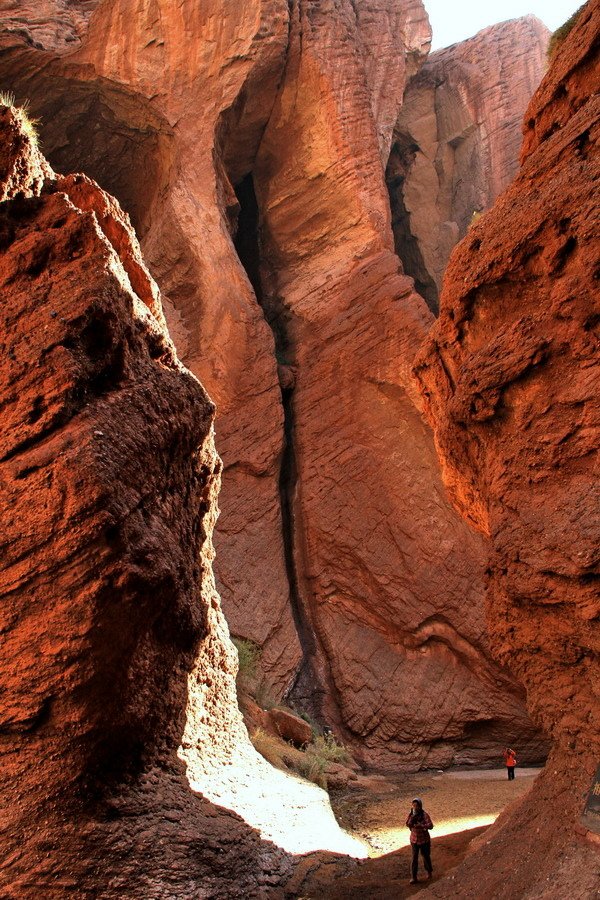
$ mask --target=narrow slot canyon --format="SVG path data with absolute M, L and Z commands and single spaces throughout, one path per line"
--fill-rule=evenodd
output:
M 411 142 L 408 135 L 395 135 L 386 169 L 386 183 L 389 195 L 395 251 L 401 261 L 405 273 L 414 279 L 416 290 L 426 301 L 431 311 L 437 315 L 439 308 L 439 292 L 438 287 L 426 268 L 418 240 L 411 230 L 411 217 L 406 205 L 405 191 L 407 179 L 419 148 Z
M 597 488 L 599 335 L 597 257 L 600 120 L 600 0 L 590 0 L 564 24 L 525 14 L 432 50 L 435 16 L 425 0 L 269 0 L 136 3 L 132 0 L 25 0 L 0 7 L 0 272 L 4 313 L 0 339 L 0 468 L 3 532 L 0 549 L 0 807 L 0 894 L 8 900 L 94 896 L 101 900 L 317 900 L 492 897 L 496 900 L 589 900 L 600 883 Z M 431 848 L 434 876 L 425 883 L 424 854 L 415 870 L 414 839 Z
M 281 516 L 282 541 L 289 591 L 290 605 L 302 655 L 296 671 L 282 698 L 300 711 L 307 713 L 320 725 L 326 724 L 323 717 L 322 702 L 325 690 L 315 670 L 315 661 L 319 651 L 310 613 L 310 598 L 302 596 L 301 580 L 296 559 L 298 538 L 296 534 L 295 511 L 297 484 L 297 468 L 295 451 L 294 396 L 295 379 L 294 352 L 287 334 L 284 311 L 277 308 L 277 301 L 265 295 L 261 275 L 260 211 L 255 192 L 253 176 L 252 171 L 234 188 L 239 205 L 234 240 L 235 250 L 252 286 L 255 296 L 273 336 L 278 379 L 281 391 L 281 404 L 283 412 L 283 437 L 278 479 Z

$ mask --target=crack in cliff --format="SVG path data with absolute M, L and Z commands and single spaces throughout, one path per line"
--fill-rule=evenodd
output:
M 392 221 L 395 254 L 400 258 L 404 272 L 414 279 L 416 291 L 424 298 L 431 311 L 437 316 L 439 308 L 439 293 L 436 283 L 427 269 L 418 240 L 413 233 L 411 225 L 411 216 L 405 200 L 406 181 L 420 148 L 408 134 L 395 133 L 385 174 L 385 180 L 389 198 Z
M 295 436 L 294 373 L 291 364 L 291 347 L 284 311 L 278 309 L 272 297 L 265 296 L 261 277 L 260 212 L 254 188 L 253 176 L 251 172 L 234 189 L 240 206 L 234 243 L 239 259 L 247 274 L 266 323 L 273 334 L 281 394 L 281 401 L 284 420 L 283 441 L 278 480 L 283 550 L 292 616 L 302 652 L 302 658 L 294 677 L 286 692 L 286 698 L 294 701 L 317 719 L 323 719 L 322 703 L 326 690 L 315 670 L 315 662 L 319 655 L 318 641 L 300 585 L 297 542 L 300 532 L 296 519 L 295 502 L 298 479 Z

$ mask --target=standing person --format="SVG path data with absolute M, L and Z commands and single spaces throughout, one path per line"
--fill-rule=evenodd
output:
M 424 809 L 420 797 L 412 800 L 411 810 L 406 821 L 406 826 L 410 828 L 410 839 L 412 852 L 411 875 L 410 884 L 417 884 L 418 863 L 419 851 L 422 855 L 428 881 L 432 876 L 431 849 L 431 842 L 429 830 L 434 827 L 431 818 Z
M 503 755 L 507 769 L 508 780 L 514 780 L 515 776 L 515 768 L 517 761 L 516 754 L 514 750 L 508 747 L 503 750 Z

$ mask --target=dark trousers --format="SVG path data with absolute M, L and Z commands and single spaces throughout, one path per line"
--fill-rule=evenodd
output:
M 508 776 L 508 780 L 514 780 L 515 776 L 515 767 L 513 766 L 508 766 L 507 769 Z
M 422 854 L 425 868 L 428 873 L 432 874 L 431 851 L 431 846 L 430 842 L 423 844 L 411 844 L 412 854 L 411 874 L 413 879 L 417 880 L 419 850 Z

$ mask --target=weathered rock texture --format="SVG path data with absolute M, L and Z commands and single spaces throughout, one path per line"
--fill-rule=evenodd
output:
M 475 226 L 454 253 L 446 277 L 440 319 L 424 349 L 417 370 L 444 467 L 446 483 L 462 516 L 489 537 L 492 552 L 487 605 L 491 646 L 497 659 L 511 667 L 526 687 L 531 714 L 554 740 L 552 755 L 531 796 L 506 819 L 500 834 L 469 866 L 458 896 L 470 896 L 476 867 L 490 867 L 494 877 L 486 893 L 495 896 L 590 896 L 597 887 L 598 864 L 584 847 L 578 848 L 574 832 L 600 751 L 600 643 L 598 445 L 600 410 L 598 209 L 597 198 L 600 181 L 600 68 L 599 63 L 600 3 L 587 4 L 528 108 L 521 171 L 507 192 Z M 548 880 L 551 887 L 543 894 L 531 885 Z M 500 842 L 509 855 L 494 863 Z
M 285 880 L 292 864 L 289 855 L 260 839 L 258 831 L 301 853 L 319 846 L 360 855 L 361 847 L 338 830 L 324 793 L 314 786 L 297 784 L 269 767 L 252 749 L 235 701 L 235 658 L 212 579 L 212 542 L 220 468 L 211 437 L 214 407 L 200 384 L 179 362 L 164 325 L 158 291 L 145 267 L 129 222 L 116 203 L 85 176 L 56 177 L 23 129 L 23 115 L 0 106 L 0 280 L 3 302 L 1 390 L 0 482 L 2 486 L 0 724 L 0 762 L 3 774 L 0 801 L 0 895 L 17 898 L 81 896 L 149 898 L 267 896 L 270 883 Z M 253 809 L 243 793 L 247 783 L 262 800 Z M 245 824 L 231 809 L 239 809 L 254 827 Z
M 392 207 L 396 249 L 408 274 L 415 278 L 416 286 L 433 310 L 437 311 L 443 276 L 452 248 L 466 233 L 474 214 L 487 210 L 516 174 L 522 137 L 521 126 L 525 110 L 545 71 L 549 31 L 537 18 L 528 16 L 486 28 L 470 39 L 432 54 L 418 74 L 409 83 L 394 133 L 392 150 L 386 174 Z
M 287 0 L 254 0 L 248 3 L 155 3 L 120 0 L 63 5 L 47 2 L 46 18 L 28 7 L 18 9 L 22 27 L 15 32 L 15 9 L 5 14 L 4 52 L 0 63 L 4 83 L 22 99 L 29 98 L 34 115 L 42 115 L 42 139 L 48 157 L 57 170 L 83 170 L 121 199 L 141 237 L 146 260 L 161 287 L 170 330 L 188 367 L 203 381 L 219 408 L 217 434 L 226 472 L 218 544 L 218 579 L 233 631 L 252 638 L 263 647 L 263 668 L 280 694 L 289 683 L 301 653 L 292 618 L 284 557 L 277 471 L 283 443 L 283 420 L 273 340 L 230 239 L 238 204 L 223 167 L 237 184 L 250 169 L 283 66 L 288 27 Z M 66 18 L 79 37 L 71 43 L 60 42 L 47 24 Z M 32 39 L 20 33 L 28 21 Z
M 487 656 L 481 610 L 483 557 L 480 544 L 456 520 L 443 495 L 429 433 L 414 406 L 408 368 L 432 318 L 394 256 L 383 170 L 375 164 L 378 128 L 369 116 L 370 94 L 363 61 L 352 52 L 356 23 L 350 7 L 340 3 L 337 17 L 315 5 L 294 7 L 285 77 L 259 150 L 254 176 L 259 207 L 263 306 L 276 334 L 279 358 L 293 376 L 283 389 L 289 439 L 281 484 L 290 524 L 289 561 L 305 660 L 292 695 L 335 724 L 369 761 L 382 766 L 434 765 L 485 757 L 506 730 L 520 729 L 525 746 L 534 736 L 521 711 L 521 694 Z
M 181 777 L 171 763 L 183 728 L 189 670 L 200 642 L 206 638 L 212 595 L 206 576 L 217 459 L 209 443 L 213 409 L 199 383 L 180 366 L 156 312 L 156 296 L 130 234 L 126 254 L 119 254 L 108 233 L 122 224 L 110 200 L 88 180 L 54 178 L 6 107 L 1 113 L 3 202 L 0 214 L 3 310 L 2 547 L 2 801 L 2 896 L 57 896 L 78 886 L 87 869 L 105 853 L 104 877 L 117 844 L 126 855 L 135 838 L 119 819 L 124 812 L 135 816 L 142 831 L 140 858 L 150 850 L 142 832 L 152 813 L 144 801 L 145 777 L 125 799 L 118 789 L 145 769 L 178 819 L 184 804 L 177 794 Z M 212 869 L 208 856 L 194 863 L 184 848 L 189 832 L 173 851 L 173 863 L 181 853 L 197 878 Z M 194 828 L 207 833 L 207 803 L 196 804 Z M 127 255 L 145 277 L 133 292 Z M 241 828 L 232 818 L 229 826 L 244 840 Z
M 23 32 L 30 7 L 20 9 L 23 28 L 14 30 L 14 7 L 5 17 L 0 76 L 19 98 L 30 97 L 51 162 L 58 168 L 82 168 L 119 197 L 142 235 L 145 255 L 163 293 L 167 320 L 180 354 L 217 402 L 216 434 L 225 463 L 216 573 L 232 630 L 261 644 L 263 672 L 279 695 L 289 689 L 294 700 L 331 724 L 371 763 L 396 768 L 496 759 L 498 744 L 517 741 L 524 759 L 540 756 L 539 734 L 525 717 L 523 691 L 490 659 L 483 619 L 483 549 L 445 500 L 430 432 L 421 420 L 409 372 L 432 318 L 395 257 L 383 167 L 408 75 L 422 62 L 429 44 L 429 27 L 421 2 L 326 0 L 182 3 L 107 0 L 54 6 L 71 21 L 76 39 L 67 46 L 36 17 L 34 42 Z

